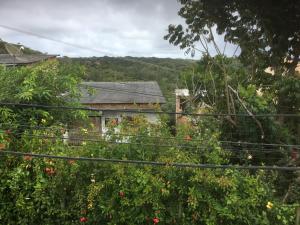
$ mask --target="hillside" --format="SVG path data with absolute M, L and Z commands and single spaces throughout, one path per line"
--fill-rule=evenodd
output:
M 73 64 L 80 64 L 86 68 L 86 75 L 85 80 L 90 81 L 157 81 L 167 101 L 167 103 L 164 108 L 167 109 L 173 109 L 175 103 L 174 96 L 174 90 L 177 86 L 177 83 L 180 73 L 191 66 L 196 62 L 193 60 L 147 57 L 109 57 L 105 56 L 103 57 L 68 58 L 70 57 L 58 58 L 62 62 L 67 62 Z M 34 50 L 20 44 L 15 44 L 6 42 L 0 39 L 0 54 L 40 54 L 41 52 Z

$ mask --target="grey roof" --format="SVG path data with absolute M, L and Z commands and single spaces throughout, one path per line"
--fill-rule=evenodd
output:
M 31 55 L 23 54 L 25 55 L 18 55 L 4 54 L 0 54 L 0 64 L 9 65 L 18 65 L 29 64 L 45 60 L 50 58 L 54 58 L 57 56 L 55 55 L 47 55 L 43 54 Z
M 165 103 L 165 99 L 163 96 L 159 86 L 156 81 L 150 81 L 148 82 L 83 82 L 81 86 L 81 90 L 82 96 L 80 102 L 84 104 L 119 103 Z

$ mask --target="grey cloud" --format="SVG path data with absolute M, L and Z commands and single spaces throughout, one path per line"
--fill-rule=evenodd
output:
M 162 38 L 167 32 L 167 28 L 169 24 L 177 24 L 182 22 L 177 13 L 180 4 L 175 0 L 63 0 L 0 0 L 0 20 L 2 24 L 14 27 L 53 38 L 105 52 L 109 52 L 111 56 L 123 56 L 127 55 L 140 56 L 150 56 L 182 58 L 186 57 L 183 50 L 173 46 Z M 32 48 L 45 52 L 71 56 L 99 56 L 103 54 L 86 50 L 80 49 L 22 34 L 12 31 L 0 28 L 0 37 L 7 41 L 15 42 L 19 42 Z

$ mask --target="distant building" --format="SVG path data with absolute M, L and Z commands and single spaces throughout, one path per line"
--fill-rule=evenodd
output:
M 13 44 L 5 42 L 0 39 L 0 65 L 3 65 L 7 67 L 13 66 L 17 66 L 28 65 L 55 58 L 57 57 L 57 55 L 53 55 L 43 54 L 37 51 L 32 50 L 23 46 L 19 44 Z
M 159 86 L 156 81 L 151 81 L 147 82 L 82 82 L 81 89 L 82 96 L 80 102 L 87 107 L 96 108 L 100 110 L 107 110 L 109 111 L 104 111 L 97 117 L 90 117 L 97 131 L 102 134 L 107 131 L 109 123 L 112 121 L 117 124 L 121 122 L 123 118 L 129 119 L 138 114 L 134 111 L 153 111 L 153 113 L 147 113 L 143 114 L 149 122 L 157 123 L 159 118 L 155 111 L 159 107 L 166 102 Z
M 56 55 L 51 55 L 39 54 L 29 55 L 25 54 L 21 55 L 1 54 L 0 55 L 0 65 L 8 66 L 17 66 L 28 65 L 51 59 L 53 59 L 57 57 Z

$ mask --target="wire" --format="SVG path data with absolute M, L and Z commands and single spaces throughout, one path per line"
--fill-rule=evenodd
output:
M 20 156 L 31 156 L 37 158 L 49 158 L 65 160 L 87 161 L 90 162 L 104 162 L 111 163 L 130 164 L 142 165 L 157 166 L 161 166 L 181 168 L 185 168 L 214 169 L 225 169 L 248 170 L 267 170 L 288 171 L 296 171 L 300 170 L 300 167 L 295 167 L 267 166 L 250 166 L 227 165 L 205 164 L 195 164 L 187 163 L 165 162 L 148 161 L 134 160 L 126 160 L 114 159 L 100 158 L 78 157 L 62 156 L 43 154 L 30 153 L 11 151 L 0 151 L 0 154 L 6 154 Z
M 68 110 L 78 110 L 102 112 L 121 112 L 145 114 L 159 114 L 180 115 L 196 116 L 203 117 L 207 116 L 218 117 L 237 116 L 248 117 L 253 117 L 253 115 L 245 114 L 228 114 L 212 113 L 208 114 L 204 113 L 203 114 L 197 113 L 174 112 L 154 111 L 145 110 L 139 109 L 135 110 L 119 109 L 100 109 L 88 107 L 82 107 L 60 106 L 54 106 L 48 105 L 34 104 L 16 103 L 0 102 L 0 106 L 15 106 L 37 108 L 57 109 Z M 300 114 L 256 114 L 255 117 L 281 117 L 279 116 L 286 117 L 300 117 Z
M 43 39 L 48 40 L 66 45 L 81 49 L 106 55 L 110 55 L 114 57 L 121 57 L 114 54 L 104 51 L 97 49 L 91 48 L 76 44 L 64 41 L 63 41 L 53 38 L 43 35 L 35 33 L 21 29 L 5 25 L 1 24 L 0 23 L 0 27 L 20 33 L 32 36 Z M 178 72 L 178 71 L 167 67 L 154 64 L 147 62 L 142 61 L 140 60 L 130 59 L 126 57 L 122 57 L 122 61 L 123 60 L 131 62 L 137 62 L 146 65 L 152 66 L 158 68 L 159 68 L 173 72 L 179 73 Z
M 119 133 L 114 133 L 116 134 L 102 136 L 105 138 L 105 136 L 110 137 L 108 138 L 112 137 L 116 138 L 120 136 L 121 137 L 127 137 L 138 138 L 140 137 L 148 139 L 173 140 L 178 141 L 184 141 L 188 143 L 196 143 L 202 144 L 197 140 L 188 140 L 188 141 L 183 138 L 167 137 L 154 136 L 142 135 L 138 135 Z M 257 143 L 248 142 L 234 141 L 224 141 L 220 140 L 217 142 L 223 143 L 234 144 L 234 147 L 246 147 L 244 146 L 240 146 L 243 145 L 265 146 L 284 147 L 300 148 L 300 145 L 285 144 Z M 42 129 L 54 131 L 59 131 L 64 128 L 62 128 L 38 126 L 34 126 L 24 125 L 19 124 L 18 126 L 37 130 Z M 181 145 L 167 145 L 167 147 L 186 147 L 188 148 L 193 146 Z M 99 140 L 91 139 L 77 138 L 74 140 L 87 141 L 97 141 Z M 99 135 L 89 135 L 88 138 L 94 137 L 99 138 Z M 281 150 L 275 149 L 269 149 L 269 148 L 265 151 L 272 151 L 277 150 L 281 152 Z M 0 125 L 6 124 L 9 125 L 13 125 L 10 123 L 0 123 Z M 263 151 L 266 149 L 260 149 L 256 151 Z M 73 140 L 75 138 L 70 137 L 66 139 L 71 139 Z M 9 127 L 5 129 L 11 129 L 15 127 L 13 127 Z M 16 135 L 20 134 L 24 134 L 22 133 L 15 133 Z M 247 149 L 251 147 L 247 146 Z
M 153 144 L 137 143 L 133 142 L 120 142 L 104 140 L 87 139 L 83 138 L 69 137 L 61 137 L 42 135 L 34 135 L 21 133 L 17 133 L 16 135 L 21 134 L 25 135 L 27 137 L 33 137 L 50 139 L 61 140 L 72 140 L 84 142 L 92 142 L 109 144 L 120 145 L 132 145 L 152 147 L 165 147 L 184 148 L 196 150 L 198 149 L 203 150 L 207 149 L 207 147 L 205 146 L 195 146 L 177 145 L 173 145 Z M 255 152 L 256 152 L 254 156 L 252 157 L 257 157 L 257 155 L 267 154 L 274 153 L 282 153 L 286 151 L 275 149 L 270 149 L 266 150 L 260 149 L 259 150 L 255 149 L 246 149 L 226 148 L 222 149 L 225 151 L 229 151 L 237 153 L 242 153 L 251 154 Z M 268 159 L 273 159 L 275 160 L 282 159 L 282 157 L 272 157 L 268 156 Z M 240 157 L 230 156 L 228 157 L 232 159 L 234 158 L 239 159 L 243 159 Z M 200 152 L 196 153 L 200 155 Z

